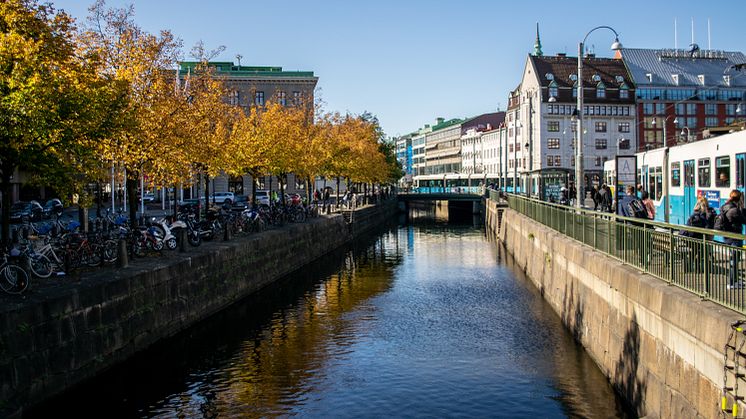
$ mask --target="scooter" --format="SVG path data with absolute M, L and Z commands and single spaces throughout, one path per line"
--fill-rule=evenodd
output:
M 178 247 L 178 242 L 176 236 L 172 233 L 174 229 L 181 228 L 185 228 L 188 226 L 182 221 L 178 220 L 173 222 L 169 224 L 169 220 L 165 217 L 156 220 L 154 217 L 151 221 L 153 227 L 160 230 L 161 236 L 166 248 L 170 250 L 174 250 Z

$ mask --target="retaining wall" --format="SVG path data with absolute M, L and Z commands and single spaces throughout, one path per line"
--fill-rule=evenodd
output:
M 672 418 L 721 417 L 720 400 L 723 383 L 723 351 L 731 330 L 730 324 L 743 316 L 648 275 L 564 236 L 512 210 L 505 209 L 500 225 L 500 238 L 507 250 L 595 361 L 617 390 L 640 416 Z M 487 206 L 488 228 L 497 231 L 497 206 L 489 200 Z
M 23 409 L 101 372 L 160 340 L 176 333 L 228 306 L 302 266 L 347 243 L 359 234 L 383 224 L 397 213 L 395 200 L 382 205 L 362 208 L 354 212 L 350 226 L 341 215 L 319 218 L 227 242 L 206 243 L 183 254 L 174 253 L 170 256 L 141 259 L 124 269 L 104 269 L 83 275 L 77 284 L 64 278 L 65 285 L 29 293 L 25 300 L 4 299 L 0 312 L 0 416 L 21 415 Z

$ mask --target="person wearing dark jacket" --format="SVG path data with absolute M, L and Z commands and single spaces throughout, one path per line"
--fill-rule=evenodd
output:
M 628 185 L 625 191 L 626 193 L 619 201 L 617 209 L 617 214 L 626 217 L 635 218 L 635 214 L 631 213 L 630 214 L 629 205 L 632 201 L 638 200 L 636 195 L 634 186 Z
M 691 257 L 687 259 L 686 267 L 687 271 L 702 271 L 704 255 L 703 251 L 707 251 L 708 256 L 708 260 L 712 260 L 711 256 L 712 252 L 710 247 L 702 244 L 701 239 L 712 240 L 713 236 L 709 234 L 703 236 L 703 233 L 689 231 L 684 229 L 679 235 L 686 237 L 697 240 L 695 241 L 684 241 L 684 247 L 690 249 Z M 715 213 L 704 196 L 700 196 L 697 200 L 693 212 L 688 218 L 686 222 L 687 226 L 695 227 L 705 229 L 712 229 L 714 226 Z
M 722 225 L 718 227 L 723 231 L 739 234 L 743 234 L 743 226 L 745 221 L 742 206 L 742 193 L 738 190 L 731 190 L 728 201 L 721 207 Z M 740 275 L 738 271 L 739 267 L 740 252 L 742 251 L 743 241 L 739 239 L 731 238 L 724 238 L 724 243 L 734 247 L 730 252 L 729 280 L 728 289 L 739 288 L 744 288 L 744 282 L 740 279 Z

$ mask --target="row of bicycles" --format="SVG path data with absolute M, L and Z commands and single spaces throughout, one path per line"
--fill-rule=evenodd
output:
M 0 289 L 9 294 L 21 294 L 27 289 L 32 277 L 43 278 L 66 275 L 73 270 L 83 267 L 96 267 L 117 262 L 120 254 L 120 242 L 125 241 L 129 257 L 143 257 L 149 254 L 158 254 L 165 250 L 176 250 L 179 245 L 178 239 L 182 229 L 190 246 L 200 246 L 202 242 L 223 237 L 227 229 L 233 237 L 262 231 L 269 226 L 280 226 L 286 223 L 302 222 L 320 213 L 317 205 L 288 205 L 284 206 L 277 204 L 235 211 L 228 207 L 211 208 L 203 218 L 188 209 L 173 216 L 154 217 L 139 221 L 139 225 L 131 226 L 128 217 L 122 213 L 109 213 L 91 220 L 88 233 L 80 231 L 80 223 L 73 221 L 63 222 L 59 217 L 47 223 L 32 223 L 27 221 L 14 230 L 14 244 L 0 253 Z

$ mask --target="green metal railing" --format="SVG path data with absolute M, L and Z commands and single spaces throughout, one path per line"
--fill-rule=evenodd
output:
M 713 235 L 746 241 L 746 236 L 736 234 L 625 217 L 613 214 L 574 208 L 515 195 L 507 195 L 507 201 L 510 208 L 544 225 L 666 282 L 692 292 L 699 296 L 740 312 L 746 314 L 746 276 L 746 249 L 728 245 L 714 239 Z M 682 232 L 691 232 L 695 237 L 690 237 Z

